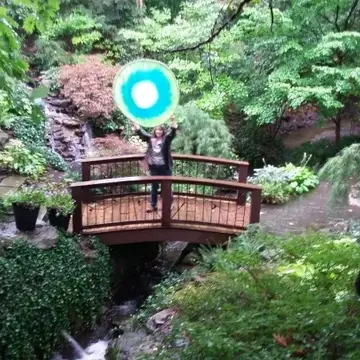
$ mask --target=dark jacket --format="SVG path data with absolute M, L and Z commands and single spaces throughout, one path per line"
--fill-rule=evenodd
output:
M 163 144 L 162 145 L 162 153 L 164 160 L 166 169 L 171 171 L 173 164 L 173 162 L 171 154 L 171 143 L 174 138 L 175 138 L 177 129 L 173 128 L 171 128 L 169 132 L 165 135 Z M 145 157 L 145 162 L 149 165 L 150 152 L 151 152 L 152 145 L 151 140 L 154 137 L 141 129 L 140 128 L 137 132 L 138 136 L 144 141 L 147 142 L 148 146 Z

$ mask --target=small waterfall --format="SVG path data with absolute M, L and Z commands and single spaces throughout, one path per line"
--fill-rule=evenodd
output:
M 83 124 L 81 130 L 82 135 L 82 139 L 81 141 L 83 145 L 85 153 L 85 157 L 93 154 L 93 151 L 91 141 L 93 138 L 93 134 L 92 129 L 89 123 L 87 122 Z
M 73 337 L 63 330 L 62 334 L 65 338 L 72 346 L 76 353 L 77 354 L 75 360 L 104 360 L 106 352 L 108 345 L 108 341 L 100 340 L 94 343 L 89 345 L 85 350 L 79 345 Z M 53 360 L 66 360 L 60 356 L 53 358 Z
M 86 348 L 86 355 L 85 355 L 80 358 L 75 360 L 104 360 L 105 358 L 106 353 L 108 345 L 108 341 L 101 340 L 94 343 L 92 344 Z
M 68 342 L 69 342 L 80 357 L 83 358 L 83 357 L 88 355 L 85 351 L 75 340 L 75 339 L 70 336 L 67 332 L 63 331 L 62 330 L 62 334 Z
M 93 137 L 92 129 L 89 123 L 87 121 L 83 126 L 83 130 L 82 128 L 83 134 L 83 143 L 85 148 L 88 149 L 91 147 L 91 141 Z

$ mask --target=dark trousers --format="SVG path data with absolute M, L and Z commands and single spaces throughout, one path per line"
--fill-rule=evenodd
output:
M 172 176 L 172 171 L 171 169 L 167 169 L 166 166 L 162 165 L 151 165 L 150 168 L 150 175 L 153 176 Z M 157 206 L 157 198 L 159 186 L 159 183 L 152 183 L 151 189 L 151 193 L 150 204 L 152 208 L 156 208 Z M 171 201 L 173 201 L 173 195 L 171 192 Z

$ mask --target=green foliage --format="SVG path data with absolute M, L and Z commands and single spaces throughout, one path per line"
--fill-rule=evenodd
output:
M 4 150 L 0 154 L 0 166 L 9 170 L 28 177 L 34 179 L 39 178 L 44 172 L 46 168 L 46 161 L 44 157 L 39 153 L 35 153 L 30 150 L 20 141 L 16 140 L 13 140 L 6 144 Z
M 45 204 L 46 199 L 43 190 L 32 187 L 22 187 L 21 189 L 14 191 L 9 192 L 5 195 L 4 200 L 4 206 L 9 209 L 14 204 L 21 205 L 29 208 L 33 208 L 41 206 Z
M 60 89 L 60 87 L 58 83 L 59 72 L 59 68 L 55 67 L 52 67 L 47 70 L 42 72 L 42 74 L 49 82 L 49 90 L 54 93 L 58 93 Z
M 64 216 L 72 214 L 75 208 L 74 202 L 72 198 L 71 194 L 67 194 L 55 193 L 56 194 L 51 194 L 47 197 L 46 204 L 47 208 L 51 209 L 55 209 L 57 210 L 57 214 L 64 215 Z
M 249 162 L 250 166 L 254 167 L 258 167 L 262 166 L 264 159 L 269 163 L 275 165 L 282 163 L 284 150 L 284 147 L 281 140 L 276 138 L 262 127 L 260 127 L 250 121 L 243 121 L 239 120 L 234 123 L 234 136 L 233 141 L 234 151 L 239 158 Z
M 140 12 L 137 9 L 136 1 L 112 0 L 61 0 L 60 9 L 60 14 L 69 15 L 77 8 L 86 13 L 91 14 L 91 16 L 96 17 L 102 26 L 107 35 L 110 36 L 114 33 L 119 26 L 130 27 L 139 19 Z
M 90 239 L 82 243 L 80 239 L 66 235 L 59 235 L 55 247 L 50 250 L 45 251 L 28 244 L 24 241 L 16 241 L 6 250 L 4 256 L 0 258 L 0 302 L 1 306 L 0 321 L 2 325 L 0 329 L 0 350 L 5 359 L 21 360 L 50 359 L 57 345 L 63 341 L 60 331 L 74 332 L 92 326 L 94 317 L 98 315 L 109 290 L 110 270 L 108 250 L 95 239 Z M 94 255 L 89 259 L 81 249 L 89 249 Z
M 10 100 L 6 91 L 0 90 L 0 127 L 4 128 L 8 128 L 12 122 L 13 121 L 13 117 L 11 116 L 10 109 Z
M 267 165 L 262 168 L 254 170 L 254 176 L 248 179 L 250 183 L 261 185 L 263 187 L 262 196 L 263 202 L 270 203 L 283 203 L 287 201 L 290 195 L 299 195 L 307 193 L 319 184 L 319 179 L 311 170 L 306 167 L 306 157 L 300 166 L 296 166 L 290 163 L 280 167 L 275 167 L 271 165 Z
M 64 44 L 62 42 L 40 38 L 36 41 L 35 45 L 37 49 L 36 53 L 33 55 L 31 63 L 41 70 L 48 70 L 52 68 L 61 66 L 62 65 L 75 63 L 72 55 L 67 53 L 64 48 Z
M 201 41 L 208 40 L 227 18 L 233 14 L 233 6 L 226 7 L 214 0 L 202 0 L 194 2 L 186 2 L 172 21 L 169 9 L 149 11 L 145 18 L 130 29 L 121 29 L 119 33 L 121 51 L 134 56 L 149 56 L 166 62 L 174 72 L 179 80 L 183 103 L 194 99 L 200 107 L 216 118 L 221 117 L 223 108 L 231 104 L 244 113 L 247 121 L 252 121 L 257 125 L 271 124 L 280 119 L 287 109 L 297 109 L 301 106 L 310 103 L 317 107 L 320 119 L 329 118 L 340 124 L 345 115 L 343 111 L 360 91 L 359 63 L 360 47 L 359 22 L 356 16 L 358 4 L 348 0 L 344 0 L 339 4 L 333 1 L 310 2 L 306 0 L 290 4 L 278 1 L 272 2 L 272 12 L 261 2 L 248 7 L 227 27 L 212 39 L 211 43 L 200 46 Z M 248 147 L 239 143 L 237 153 L 240 153 Z M 255 149 L 248 155 L 259 158 L 255 154 Z
M 200 273 L 201 281 L 191 282 L 185 286 L 172 288 L 172 295 L 166 295 L 167 302 L 162 301 L 164 292 L 160 293 L 161 308 L 171 307 L 177 309 L 178 314 L 172 321 L 172 334 L 150 358 L 163 359 L 177 358 L 182 359 L 284 359 L 301 356 L 311 359 L 354 359 L 359 357 L 359 336 L 360 304 L 354 293 L 354 280 L 359 270 L 358 263 L 360 248 L 354 240 L 347 238 L 337 238 L 321 233 L 312 233 L 283 238 L 253 231 L 239 236 L 229 247 L 227 251 L 215 250 L 204 258 L 210 273 Z M 169 346 L 178 337 L 189 339 L 189 345 L 180 349 Z
M 0 90 L 6 90 L 10 95 L 13 90 L 10 83 L 14 78 L 19 79 L 24 78 L 29 65 L 24 61 L 20 53 L 20 44 L 19 37 L 16 31 L 19 25 L 15 19 L 21 12 L 21 19 L 22 31 L 28 34 L 33 33 L 35 29 L 41 31 L 47 27 L 58 9 L 59 4 L 59 0 L 48 0 L 44 1 L 40 0 L 17 0 L 12 2 L 6 7 L 0 4 Z
M 46 147 L 40 147 L 36 150 L 40 153 L 44 154 L 44 156 L 48 165 L 52 167 L 54 169 L 62 172 L 67 171 L 69 167 L 65 160 L 61 157 L 61 155 L 54 150 Z
M 292 150 L 288 150 L 286 155 L 287 161 L 294 163 L 300 163 L 305 153 L 306 154 L 311 157 L 308 162 L 307 165 L 313 168 L 318 168 L 324 165 L 326 161 L 335 156 L 336 156 L 339 151 L 355 143 L 360 143 L 360 136 L 354 136 L 345 136 L 341 139 L 339 144 L 337 145 L 330 140 L 326 139 L 322 139 L 317 141 L 305 143 L 299 147 Z
M 66 216 L 72 214 L 75 208 L 75 204 L 69 191 L 68 186 L 70 181 L 66 179 L 62 179 L 61 181 L 49 181 L 46 185 L 44 189 L 46 196 L 46 200 L 45 204 L 48 209 L 57 209 L 57 214 Z
M 360 144 L 355 144 L 343 149 L 338 155 L 330 159 L 319 172 L 319 177 L 325 179 L 332 184 L 331 199 L 334 202 L 347 201 L 350 188 L 349 179 L 352 178 L 358 179 L 360 174 Z
M 84 53 L 89 53 L 97 42 L 99 42 L 102 37 L 101 31 L 101 24 L 89 15 L 81 12 L 76 11 L 65 17 L 61 17 L 50 26 L 43 35 L 43 38 L 47 40 L 60 40 L 65 42 L 69 50 L 78 50 Z M 49 65 L 54 66 L 55 64 Z
M 13 132 L 16 138 L 19 139 L 22 143 L 26 144 L 28 149 L 35 153 L 37 153 L 44 157 L 45 157 L 47 164 L 51 166 L 55 169 L 61 171 L 67 171 L 68 166 L 61 156 L 53 150 L 46 147 L 45 140 L 45 120 L 44 116 L 40 114 L 40 122 L 35 122 L 28 116 L 17 117 L 16 120 L 12 122 L 10 128 Z
M 308 168 L 304 166 L 296 166 L 290 163 L 284 167 L 284 171 L 289 174 L 291 174 L 290 182 L 287 190 L 290 195 L 300 195 L 308 192 L 319 184 L 319 180 L 317 176 Z
M 190 154 L 213 156 L 224 158 L 234 158 L 231 147 L 232 138 L 223 120 L 214 120 L 206 113 L 198 108 L 195 103 L 190 103 L 178 108 L 177 117 L 180 124 L 180 128 L 179 133 L 173 143 L 173 148 L 175 152 Z

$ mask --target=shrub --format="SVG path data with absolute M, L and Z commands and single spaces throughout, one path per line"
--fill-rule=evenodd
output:
M 202 281 L 191 282 L 186 285 L 169 288 L 156 293 L 151 300 L 154 309 L 154 298 L 158 298 L 163 308 L 169 307 L 177 309 L 177 315 L 172 321 L 172 335 L 164 341 L 156 354 L 152 354 L 149 358 L 164 359 L 222 359 L 226 360 L 239 359 L 284 359 L 293 358 L 324 359 L 355 359 L 360 357 L 359 340 L 360 303 L 354 293 L 354 280 L 359 270 L 358 261 L 360 254 L 360 247 L 351 239 L 334 238 L 326 234 L 316 233 L 281 238 L 262 233 L 244 234 L 230 244 L 228 251 L 214 250 L 205 256 L 203 268 L 211 273 L 200 271 L 197 277 Z M 188 346 L 181 348 L 171 348 L 170 344 L 176 340 L 185 337 L 190 340 Z
M 96 43 L 102 38 L 101 29 L 101 24 L 99 23 L 88 14 L 76 11 L 65 17 L 60 18 L 49 27 L 42 36 L 46 39 L 63 40 L 69 51 L 78 50 L 87 53 L 91 51 Z
M 42 72 L 42 76 L 45 78 L 49 85 L 49 90 L 56 93 L 59 92 L 60 88 L 58 82 L 59 72 L 59 68 L 57 67 L 52 67 L 47 70 Z
M 267 165 L 263 168 L 257 169 L 254 170 L 254 176 L 249 178 L 249 182 L 255 184 L 263 186 L 262 197 L 263 202 L 276 204 L 277 203 L 283 203 L 287 201 L 290 195 L 300 195 L 308 192 L 319 184 L 319 179 L 313 172 L 304 165 L 296 166 L 291 163 L 281 167 L 276 167 L 271 165 Z
M 32 152 L 40 154 L 43 157 L 45 157 L 47 164 L 51 166 L 55 169 L 61 171 L 67 171 L 68 166 L 61 156 L 53 150 L 46 147 L 45 140 L 45 120 L 44 115 L 40 117 L 39 121 L 34 121 L 31 117 L 27 116 L 18 116 L 11 124 L 10 128 L 13 132 L 16 138 L 20 140 L 22 143 L 27 144 L 27 146 Z
M 119 68 L 115 66 L 106 65 L 102 63 L 100 58 L 96 56 L 89 56 L 84 63 L 73 65 L 67 65 L 60 68 L 59 82 L 62 88 L 62 94 L 66 97 L 70 99 L 82 115 L 89 118 L 94 118 L 101 117 L 110 118 L 115 109 L 113 101 L 112 90 L 113 81 Z
M 91 141 L 93 153 L 90 157 L 97 156 L 95 157 L 112 156 L 124 155 L 133 154 L 139 154 L 141 151 L 136 144 L 130 143 L 116 135 L 108 135 L 101 138 L 95 138 Z
M 0 351 L 4 359 L 23 360 L 50 359 L 57 345 L 62 341 L 61 331 L 73 332 L 91 326 L 94 318 L 98 314 L 109 291 L 110 268 L 108 250 L 95 239 L 89 239 L 86 243 L 82 242 L 77 238 L 66 235 L 59 235 L 55 247 L 48 251 L 41 250 L 23 241 L 16 241 L 4 252 L 4 256 L 0 258 L 0 302 L 1 306 L 0 319 Z M 87 255 L 81 250 L 81 246 L 87 250 Z
M 67 53 L 64 48 L 64 43 L 52 40 L 42 39 L 41 38 L 36 41 L 35 45 L 37 49 L 31 60 L 32 64 L 36 66 L 42 70 L 47 70 L 53 67 L 57 67 L 61 65 L 70 64 L 74 62 L 72 55 Z
M 338 146 L 332 141 L 328 139 L 321 139 L 317 141 L 305 143 L 299 147 L 295 149 L 287 151 L 287 160 L 295 164 L 299 163 L 303 157 L 304 153 L 312 156 L 308 163 L 309 166 L 317 169 L 324 165 L 327 160 L 337 155 L 338 152 L 354 143 L 360 143 L 360 136 L 348 136 L 341 138 Z
M 30 151 L 21 141 L 17 140 L 9 140 L 11 141 L 7 144 L 2 152 L 0 152 L 0 166 L 1 166 L 9 170 L 31 178 L 36 179 L 40 177 L 44 172 L 46 168 L 46 160 L 41 154 Z
M 7 92 L 0 90 L 0 127 L 3 128 L 8 128 L 11 124 L 14 118 L 12 114 L 10 112 L 10 103 Z
M 266 129 L 255 124 L 250 121 L 239 121 L 234 123 L 233 130 L 234 139 L 233 144 L 235 154 L 244 161 L 248 161 L 251 167 L 255 168 L 263 165 L 263 159 L 265 159 L 267 163 L 275 165 L 283 163 L 284 149 L 281 139 L 274 138 L 273 135 L 266 131 Z
M 225 123 L 221 120 L 214 120 L 205 112 L 198 108 L 196 104 L 192 102 L 178 108 L 176 116 L 181 125 L 178 134 L 173 143 L 173 150 L 180 153 L 219 157 L 224 158 L 234 158 L 231 146 L 232 144 L 232 137 L 229 132 Z

